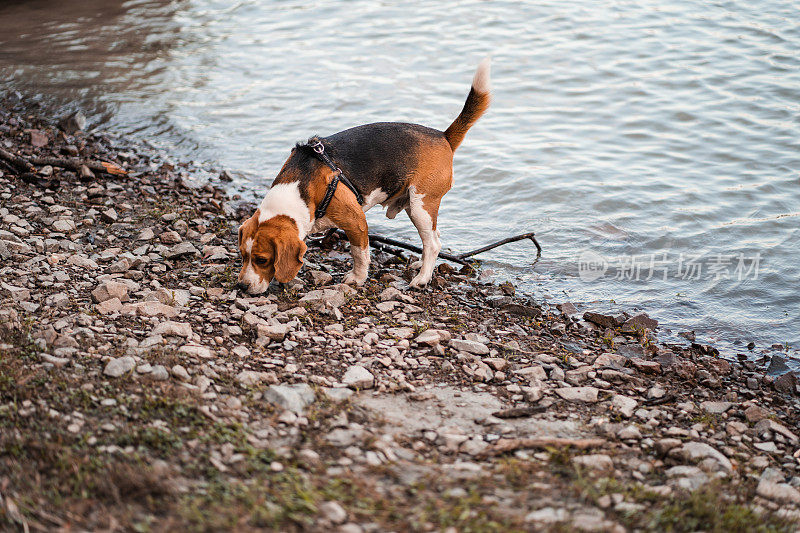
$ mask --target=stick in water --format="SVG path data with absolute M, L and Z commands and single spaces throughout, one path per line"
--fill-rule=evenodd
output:
M 467 258 L 509 243 L 525 239 L 530 239 L 535 245 L 537 249 L 537 259 L 540 257 L 542 249 L 535 237 L 533 232 L 527 233 L 507 238 L 472 251 L 457 255 L 440 252 L 438 257 L 449 261 L 468 266 L 472 266 Z M 369 234 L 369 239 L 370 245 L 380 250 L 384 248 L 377 243 L 393 246 L 421 254 L 423 248 L 394 239 L 373 234 Z M 326 237 L 333 234 L 346 237 L 345 231 L 337 229 L 333 229 L 321 239 L 314 239 L 314 242 L 321 242 Z

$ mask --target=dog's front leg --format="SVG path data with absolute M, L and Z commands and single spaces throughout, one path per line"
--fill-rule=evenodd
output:
M 353 269 L 345 276 L 343 283 L 361 285 L 366 281 L 370 262 L 370 255 L 368 231 L 368 227 L 365 214 L 361 207 L 348 191 L 349 198 L 340 201 L 336 196 L 329 207 L 327 216 L 340 228 L 345 231 L 350 243 L 350 248 L 353 261 Z
M 366 280 L 368 274 L 368 270 L 370 262 L 370 253 L 368 237 L 360 245 L 361 239 L 355 241 L 348 235 L 350 241 L 352 260 L 353 258 L 353 268 L 345 277 L 343 281 L 346 284 L 362 285 Z

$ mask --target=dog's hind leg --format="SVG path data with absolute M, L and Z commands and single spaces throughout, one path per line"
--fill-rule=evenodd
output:
M 418 288 L 427 285 L 431 279 L 437 258 L 442 246 L 439 232 L 437 228 L 437 218 L 439 205 L 441 198 L 426 197 L 424 193 L 417 193 L 414 186 L 409 186 L 409 192 L 410 204 L 407 210 L 409 217 L 416 228 L 422 241 L 423 248 L 420 271 L 410 282 L 409 287 Z

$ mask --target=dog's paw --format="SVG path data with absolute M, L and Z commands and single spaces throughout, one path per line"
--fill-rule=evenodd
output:
M 365 273 L 363 276 L 358 276 L 351 270 L 345 277 L 343 281 L 344 284 L 360 286 L 363 285 L 366 280 L 367 276 Z
M 425 276 L 420 273 L 411 280 L 408 287 L 413 288 L 420 289 L 426 286 L 430 282 L 431 276 Z
M 421 268 L 423 263 L 422 260 L 418 260 L 413 262 L 409 265 L 409 268 L 417 270 Z

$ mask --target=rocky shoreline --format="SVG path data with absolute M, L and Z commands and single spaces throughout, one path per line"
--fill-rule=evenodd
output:
M 752 361 L 723 361 L 711 346 L 660 344 L 657 322 L 648 316 L 542 304 L 477 274 L 440 263 L 431 288 L 408 291 L 410 258 L 377 251 L 367 284 L 357 290 L 339 283 L 350 262 L 345 243 L 333 239 L 311 246 L 298 279 L 255 298 L 236 292 L 236 226 L 250 211 L 210 184 L 195 188 L 185 172 L 136 149 L 115 147 L 104 135 L 83 133 L 79 119 L 57 124 L 7 105 L 0 108 L 0 374 L 0 526 L 10 530 L 242 530 L 374 532 L 383 531 L 795 531 L 800 520 L 800 421 L 794 373 L 773 379 Z

